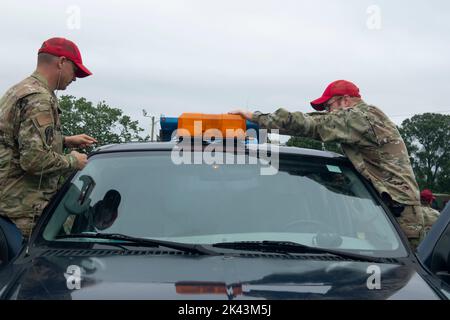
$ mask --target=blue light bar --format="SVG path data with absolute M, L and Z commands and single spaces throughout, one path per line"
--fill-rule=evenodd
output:
M 160 120 L 161 129 L 160 132 L 160 137 L 161 141 L 166 141 L 164 142 L 171 141 L 172 132 L 173 133 L 178 127 L 178 117 L 161 117 Z

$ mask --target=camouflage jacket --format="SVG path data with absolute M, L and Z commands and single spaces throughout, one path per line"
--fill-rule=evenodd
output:
M 30 233 L 33 221 L 57 190 L 58 180 L 62 174 L 66 174 L 76 167 L 76 158 L 71 155 L 63 155 L 63 140 L 59 115 L 60 111 L 56 96 L 49 90 L 47 80 L 36 72 L 7 91 L 0 101 L 0 214 L 9 217 L 22 231 L 26 236 Z
M 393 200 L 405 205 L 420 205 L 419 190 L 410 162 L 406 147 L 394 123 L 380 110 L 361 101 L 356 105 L 350 108 L 330 113 L 317 112 L 306 114 L 299 112 L 289 112 L 284 109 L 279 109 L 273 114 L 264 114 L 260 112 L 255 112 L 252 120 L 257 123 L 263 128 L 274 129 L 279 129 L 280 134 L 308 137 L 325 142 L 339 142 L 343 150 L 359 173 L 371 182 L 380 194 L 386 193 L 390 195 Z

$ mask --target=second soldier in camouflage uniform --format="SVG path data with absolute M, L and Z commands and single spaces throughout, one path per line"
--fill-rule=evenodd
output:
M 431 190 L 427 189 L 424 189 L 420 194 L 421 201 L 423 214 L 424 218 L 424 232 L 425 234 L 429 232 L 430 231 L 432 226 L 436 221 L 439 217 L 440 213 L 436 210 L 431 207 L 432 202 L 436 199 L 435 198 Z
M 60 113 L 57 98 L 53 91 L 58 89 L 63 90 L 77 77 L 87 76 L 91 73 L 82 65 L 80 52 L 71 41 L 61 38 L 52 38 L 45 42 L 39 52 L 37 69 L 32 75 L 10 89 L 6 93 L 0 100 L 0 218 L 6 218 L 15 223 L 25 237 L 30 235 L 36 219 L 41 213 L 47 203 L 57 190 L 58 181 L 61 175 L 66 174 L 75 169 L 82 169 L 87 161 L 86 156 L 74 151 L 68 155 L 63 155 L 63 144 L 69 147 L 74 147 L 92 144 L 96 140 L 85 135 L 63 137 L 61 132 Z
M 264 114 L 260 112 L 251 113 L 243 111 L 237 111 L 232 113 L 241 114 L 248 119 L 258 123 L 262 128 L 277 129 L 282 134 L 307 137 L 325 142 L 335 142 L 340 143 L 343 150 L 358 172 L 370 181 L 391 209 L 398 217 L 398 221 L 413 247 L 417 246 L 423 234 L 424 219 L 420 205 L 419 190 L 410 162 L 406 147 L 395 125 L 381 110 L 374 106 L 366 104 L 359 95 L 359 90 L 353 83 L 339 79 L 329 85 L 321 98 L 317 99 L 311 103 L 316 110 L 321 111 L 327 109 L 327 113 L 319 112 L 306 114 L 301 112 L 289 112 L 284 109 L 279 109 L 273 114 Z

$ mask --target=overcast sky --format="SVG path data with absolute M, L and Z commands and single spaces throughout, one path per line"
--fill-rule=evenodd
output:
M 415 1 L 317 0 L 313 1 L 287 0 L 268 1 L 260 0 L 238 0 L 79 1 L 0 1 L 1 65 L 0 89 L 2 93 L 34 70 L 37 52 L 43 41 L 53 36 L 62 36 L 72 40 L 79 46 L 86 66 L 93 72 L 93 76 L 78 80 L 58 95 L 69 94 L 96 102 L 104 100 L 111 106 L 119 107 L 147 129 L 150 121 L 142 116 L 143 107 L 152 115 L 177 116 L 183 112 L 224 113 L 239 107 L 270 112 L 281 106 L 293 111 L 311 112 L 309 101 L 320 96 L 328 83 L 338 79 L 349 79 L 358 85 L 366 102 L 379 106 L 397 123 L 414 114 L 435 111 L 450 111 L 450 23 L 450 0 Z

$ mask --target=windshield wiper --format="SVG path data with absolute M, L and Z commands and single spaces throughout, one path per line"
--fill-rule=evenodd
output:
M 189 244 L 167 241 L 160 240 L 135 237 L 130 236 L 122 234 L 114 233 L 81 233 L 77 234 L 73 234 L 61 235 L 55 237 L 56 239 L 79 238 L 93 238 L 97 239 L 118 240 L 123 241 L 129 243 L 122 243 L 122 245 L 130 244 L 135 245 L 142 246 L 159 247 L 161 246 L 177 250 L 188 253 L 204 255 L 217 255 L 217 253 L 209 250 L 200 245 Z
M 213 247 L 238 250 L 261 251 L 279 253 L 306 253 L 329 254 L 347 259 L 362 261 L 366 262 L 383 263 L 387 259 L 383 258 L 373 257 L 359 254 L 330 249 L 314 247 L 288 241 L 240 241 L 236 242 L 227 242 L 212 244 Z

